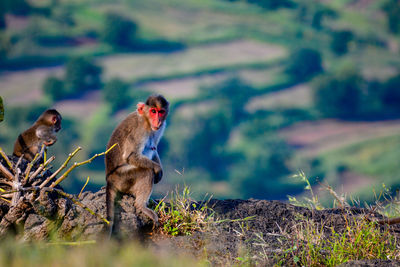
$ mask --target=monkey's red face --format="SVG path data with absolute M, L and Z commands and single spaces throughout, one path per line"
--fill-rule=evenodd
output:
M 159 108 L 153 107 L 149 109 L 149 115 L 151 123 L 151 127 L 153 131 L 157 131 L 162 125 L 165 119 L 166 115 L 166 110 L 162 108 Z
M 152 131 L 156 131 L 160 129 L 167 116 L 167 110 L 161 107 L 148 106 L 143 103 L 140 103 L 137 105 L 138 109 L 138 113 L 143 116 L 143 115 L 147 117 L 150 123 Z

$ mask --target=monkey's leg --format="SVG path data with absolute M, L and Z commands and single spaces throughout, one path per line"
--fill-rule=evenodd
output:
M 153 221 L 154 226 L 158 226 L 158 217 L 156 213 L 152 210 L 147 207 L 147 204 L 150 197 L 153 189 L 153 185 L 154 173 L 152 169 L 143 169 L 140 171 L 138 170 L 135 174 L 136 178 L 136 182 L 132 188 L 132 192 L 131 193 L 135 195 L 135 207 L 137 211 L 141 211 L 143 213 Z

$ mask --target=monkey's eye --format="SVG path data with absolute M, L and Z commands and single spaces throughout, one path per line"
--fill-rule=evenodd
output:
M 154 113 L 154 114 L 158 112 L 154 109 L 151 109 L 150 112 Z
M 162 109 L 160 110 L 159 111 L 160 114 L 165 114 L 165 110 Z

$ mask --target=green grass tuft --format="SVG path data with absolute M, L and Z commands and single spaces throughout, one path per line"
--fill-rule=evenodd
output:
M 191 192 L 189 187 L 185 186 L 181 193 L 178 188 L 170 193 L 170 197 L 168 202 L 164 201 L 166 197 L 158 203 L 155 209 L 159 217 L 159 221 L 162 226 L 160 231 L 163 234 L 171 236 L 186 235 L 190 235 L 196 231 L 205 231 L 209 225 L 214 222 L 214 214 L 211 208 L 208 207 L 209 199 L 200 203 L 194 201 L 191 197 Z

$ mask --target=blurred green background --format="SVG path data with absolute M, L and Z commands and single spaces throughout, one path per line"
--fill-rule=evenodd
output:
M 63 128 L 55 145 L 48 150 L 57 157 L 53 170 L 78 146 L 84 147 L 75 160 L 82 160 L 104 150 L 111 132 L 118 123 L 151 93 L 161 93 L 171 102 L 171 109 L 167 129 L 159 148 L 166 176 L 155 188 L 154 197 L 162 196 L 178 184 L 188 184 L 198 196 L 208 193 L 220 198 L 286 199 L 288 195 L 301 195 L 305 186 L 291 176 L 301 170 L 305 171 L 317 192 L 321 183 L 328 183 L 336 190 L 367 201 L 373 199 L 373 188 L 379 188 L 383 183 L 394 191 L 400 185 L 400 2 L 396 0 L 336 0 L 326 1 L 304 0 L 90 0 L 1 0 L 0 5 L 0 96 L 4 99 L 5 117 L 0 126 L 0 146 L 10 154 L 17 135 L 31 124 L 44 109 L 55 107 L 63 116 Z M 96 190 L 105 184 L 104 159 L 100 158 L 76 171 L 62 184 L 68 192 L 79 192 L 87 177 L 91 177 L 88 189 Z

